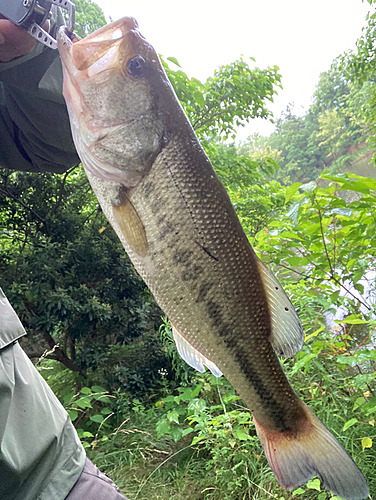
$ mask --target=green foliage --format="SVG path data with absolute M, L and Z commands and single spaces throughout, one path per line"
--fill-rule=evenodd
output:
M 158 328 L 160 312 L 145 285 L 134 269 L 109 225 L 100 210 L 83 171 L 74 170 L 62 176 L 43 174 L 11 173 L 3 170 L 0 183 L 2 228 L 0 233 L 2 286 L 19 315 L 32 340 L 28 352 L 34 357 L 39 357 L 47 350 L 47 357 L 58 360 L 66 366 L 86 377 L 88 370 L 101 370 L 111 374 L 111 381 L 107 375 L 108 387 L 125 386 L 134 393 L 142 389 L 136 386 L 129 373 L 127 379 L 111 345 L 128 343 L 128 360 L 134 343 L 147 341 L 145 335 L 149 335 L 147 342 L 152 343 Z M 151 351 L 153 355 L 147 357 L 154 376 L 146 372 L 143 380 L 154 381 L 158 369 L 168 366 L 157 338 Z M 135 359 L 141 352 L 134 352 Z
M 370 484 L 371 492 L 375 490 L 376 478 L 373 472 L 376 400 L 375 393 L 376 355 L 371 342 L 376 326 L 373 305 L 376 291 L 374 278 L 370 277 L 365 291 L 365 275 L 376 272 L 374 225 L 376 181 L 351 174 L 335 176 L 325 173 L 318 182 L 302 185 L 298 183 L 285 190 L 287 203 L 285 213 L 281 213 L 257 235 L 256 240 L 264 261 L 270 259 L 299 313 L 306 335 L 304 347 L 293 360 L 284 360 L 283 365 L 296 391 L 339 439 L 363 470 Z M 156 404 L 156 434 L 161 438 L 167 436 L 178 443 L 189 443 L 201 455 L 209 482 L 204 498 L 220 499 L 241 498 L 290 498 L 290 493 L 280 493 L 265 462 L 248 412 L 227 382 L 207 373 L 195 376 L 196 384 L 180 387 Z M 319 480 L 314 478 L 293 494 L 322 500 L 335 497 L 322 490 Z M 330 314 L 342 309 L 345 317 L 332 321 Z
M 191 388 L 183 387 L 177 388 L 177 395 L 170 395 L 155 404 L 157 408 L 164 411 L 163 417 L 158 420 L 156 426 L 157 436 L 161 437 L 167 434 L 176 442 L 192 433 L 191 446 L 196 448 L 205 458 L 205 469 L 211 476 L 216 494 L 215 499 L 219 492 L 222 499 L 232 498 L 235 492 L 245 491 L 254 489 L 254 483 L 260 475 L 260 468 L 265 467 L 260 456 L 261 451 L 250 413 L 245 407 L 238 404 L 239 397 L 235 395 L 234 391 L 228 382 L 224 379 L 217 379 L 209 373 L 196 377 L 200 384 Z
M 376 143 L 376 96 L 375 73 L 376 47 L 376 21 L 375 0 L 367 0 L 370 5 L 370 10 L 366 17 L 367 23 L 362 31 L 362 35 L 357 41 L 357 50 L 342 54 L 341 59 L 342 67 L 348 79 L 353 82 L 353 86 L 360 86 L 367 91 L 368 98 L 363 107 L 363 116 L 367 122 L 367 129 L 368 141 L 374 150 Z
M 193 127 L 200 138 L 214 133 L 225 139 L 236 135 L 236 127 L 248 121 L 252 118 L 259 117 L 265 118 L 270 116 L 270 112 L 266 107 L 266 101 L 273 101 L 273 96 L 276 92 L 276 87 L 281 87 L 281 76 L 278 72 L 279 68 L 276 66 L 262 70 L 258 68 L 251 69 L 247 62 L 242 58 L 232 63 L 221 67 L 204 83 L 194 78 L 189 78 L 181 69 L 177 70 L 171 68 L 166 62 L 162 61 L 172 85 Z M 175 58 L 168 58 L 171 63 L 180 67 Z
M 106 21 L 102 10 L 96 3 L 89 0 L 75 0 L 75 32 L 79 37 L 83 38 L 94 31 L 105 25 Z
M 267 260 L 291 275 L 300 279 L 299 286 L 305 288 L 314 303 L 318 301 L 325 307 L 325 302 L 333 307 L 344 307 L 354 313 L 362 313 L 367 320 L 373 309 L 363 296 L 365 273 L 375 271 L 376 243 L 373 227 L 375 223 L 375 198 L 376 180 L 358 177 L 354 174 L 343 174 L 336 177 L 325 173 L 317 183 L 300 185 L 301 193 L 293 195 L 294 202 L 287 213 L 282 218 L 273 222 L 257 236 L 258 248 L 265 256 Z M 371 281 L 367 294 L 371 298 L 374 291 L 374 285 Z M 325 188 L 319 186 L 323 183 L 330 184 Z M 294 185 L 294 190 L 300 186 Z
M 269 138 L 251 137 L 239 146 L 239 152 L 243 152 L 252 158 L 258 160 L 264 156 L 273 158 L 281 167 L 272 177 L 286 184 L 294 182 L 308 182 L 317 178 L 324 169 L 330 168 L 331 172 L 346 171 L 351 171 L 353 164 L 360 158 L 368 153 L 369 149 L 364 142 L 370 138 L 369 126 L 366 122 L 368 115 L 367 104 L 372 93 L 372 85 L 367 81 L 362 87 L 352 81 L 338 59 L 334 60 L 331 69 L 321 74 L 313 98 L 312 104 L 305 116 L 298 116 L 294 114 L 292 105 L 288 106 L 286 110 L 276 122 L 276 130 Z

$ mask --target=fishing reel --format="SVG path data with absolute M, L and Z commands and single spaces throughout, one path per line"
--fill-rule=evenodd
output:
M 5 18 L 26 29 L 30 35 L 34 37 L 37 41 L 53 49 L 57 48 L 56 40 L 47 32 L 42 27 L 47 20 L 51 17 L 51 6 L 55 5 L 68 11 L 67 16 L 68 21 L 67 28 L 67 33 L 73 33 L 74 27 L 74 20 L 75 14 L 74 3 L 69 0 L 0 0 L 0 12 Z

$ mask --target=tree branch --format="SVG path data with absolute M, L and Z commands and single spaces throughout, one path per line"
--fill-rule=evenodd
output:
M 12 193 L 6 189 L 5 190 L 0 188 L 0 194 L 2 194 L 11 198 L 21 205 L 24 208 L 34 215 L 34 217 L 44 225 L 46 229 L 46 233 L 47 231 L 48 233 L 46 220 L 39 216 L 32 208 L 25 204 L 22 200 Z
M 44 338 L 48 344 L 51 350 L 53 350 L 56 360 L 60 361 L 63 365 L 72 371 L 79 372 L 84 378 L 88 378 L 87 377 L 86 371 L 81 368 L 77 365 L 75 365 L 71 359 L 67 355 L 59 346 L 48 332 L 44 332 L 43 335 Z
M 61 184 L 58 195 L 57 196 L 57 201 L 54 208 L 55 215 L 60 205 L 62 200 L 63 192 L 66 181 L 67 178 L 69 174 L 77 168 L 77 166 L 76 166 L 66 171 L 66 172 L 61 183 Z
M 208 123 L 218 116 L 225 113 L 226 111 L 227 110 L 223 110 L 216 113 L 211 117 L 207 118 L 206 120 L 202 122 L 202 121 L 213 109 L 218 107 L 218 103 L 213 103 L 213 105 L 207 109 L 207 111 L 192 124 L 194 130 L 196 130 L 200 128 L 207 123 Z M 229 97 L 229 94 L 224 95 L 219 101 L 219 103 L 221 103 Z
M 322 216 L 320 208 L 317 205 L 317 209 L 319 216 L 320 226 L 320 230 L 324 247 L 326 256 L 328 261 L 329 266 L 331 273 L 332 276 L 334 276 L 334 270 L 332 266 L 331 259 L 330 259 L 326 243 L 323 229 L 322 222 Z
M 314 266 L 320 270 L 324 275 L 328 276 L 328 279 L 334 281 L 336 284 L 342 288 L 357 301 L 365 307 L 370 311 L 372 307 L 370 307 L 355 295 L 336 278 L 333 274 L 329 273 L 315 263 L 299 248 L 296 249 L 301 253 L 301 255 L 304 257 Z

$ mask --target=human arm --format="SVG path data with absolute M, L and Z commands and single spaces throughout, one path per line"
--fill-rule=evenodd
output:
M 9 61 L 0 63 L 0 167 L 28 171 L 61 173 L 80 162 L 75 150 L 70 130 L 68 115 L 62 93 L 62 74 L 60 60 L 57 52 L 39 44 L 35 45 L 34 40 L 24 31 L 18 32 L 19 40 L 15 39 L 15 28 L 21 30 L 22 28 L 5 26 L 9 21 L 0 19 L 0 34 L 6 36 L 12 28 L 13 44 L 0 45 L 0 59 L 10 59 L 14 54 L 18 54 Z M 63 21 L 59 11 L 54 11 L 51 21 L 51 32 L 53 37 L 57 28 Z

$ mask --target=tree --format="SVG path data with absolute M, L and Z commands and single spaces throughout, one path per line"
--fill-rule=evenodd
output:
M 354 86 L 366 88 L 368 94 L 367 102 L 363 109 L 363 116 L 368 123 L 368 141 L 374 149 L 376 145 L 376 81 L 375 74 L 376 52 L 376 13 L 375 8 L 376 4 L 375 0 L 367 0 L 371 7 L 367 17 L 367 24 L 362 31 L 362 35 L 357 42 L 357 50 L 348 52 L 342 55 L 341 60 L 342 69 L 346 72 L 347 78 L 352 82 Z
M 28 352 L 32 357 L 40 357 L 48 350 L 46 357 L 57 360 L 86 377 L 88 369 L 94 370 L 107 366 L 110 372 L 109 346 L 133 343 L 137 339 L 156 338 L 161 313 L 150 293 L 124 253 L 121 245 L 100 210 L 83 171 L 73 168 L 63 176 L 48 174 L 33 174 L 2 171 L 0 186 L 1 214 L 1 241 L 2 250 L 0 260 L 2 284 L 28 332 L 30 337 Z M 158 369 L 169 365 L 156 347 L 154 360 Z M 153 360 L 153 356 L 148 355 L 147 364 Z M 146 380 L 154 378 L 148 373 Z
M 323 170 L 328 168 L 332 171 L 349 170 L 354 162 L 360 157 L 368 154 L 368 149 L 365 143 L 370 134 L 366 121 L 366 108 L 372 90 L 368 81 L 361 88 L 359 84 L 351 82 L 341 63 L 341 58 L 336 58 L 329 70 L 321 74 L 312 99 L 312 104 L 306 114 L 300 117 L 294 114 L 292 105 L 288 106 L 286 110 L 276 122 L 276 130 L 270 137 L 263 140 L 263 145 L 257 144 L 258 155 L 272 153 L 279 156 L 274 158 L 281 167 L 272 177 L 286 184 L 297 182 L 308 182 L 317 178 Z M 255 145 L 250 142 L 248 154 L 254 159 Z
M 235 127 L 241 125 L 253 118 L 259 117 L 266 118 L 272 113 L 266 108 L 266 100 L 272 101 L 274 95 L 277 91 L 277 87 L 281 87 L 281 76 L 278 72 L 279 68 L 275 66 L 264 69 L 255 68 L 251 69 L 247 62 L 241 58 L 230 64 L 222 66 L 215 71 L 213 76 L 208 78 L 204 84 L 195 78 L 190 78 L 181 70 L 172 69 L 166 61 L 162 61 L 172 85 L 193 127 L 200 138 L 210 135 L 219 136 L 226 139 L 230 136 L 234 138 L 236 134 Z M 180 67 L 178 62 L 174 57 L 167 60 Z
M 303 182 L 307 182 L 316 178 L 324 166 L 323 156 L 318 147 L 318 142 L 316 132 L 318 128 L 317 119 L 314 115 L 308 113 L 304 116 L 298 116 L 293 113 L 293 106 L 288 106 L 286 110 L 276 122 L 276 131 L 270 137 L 268 143 L 272 149 L 281 152 L 280 169 L 275 175 L 275 178 L 286 184 L 298 181 Z
M 282 152 L 277 149 L 274 149 L 270 146 L 268 137 L 261 136 L 259 133 L 254 133 L 245 140 L 247 141 L 240 142 L 239 146 L 237 150 L 238 154 L 243 155 L 249 156 L 251 159 L 260 163 L 266 158 L 270 158 L 278 164 L 283 161 L 282 156 Z
M 318 116 L 319 130 L 317 136 L 322 141 L 317 145 L 320 147 L 325 147 L 329 148 L 329 157 L 334 160 L 338 157 L 341 144 L 341 140 L 343 140 L 344 120 L 335 108 L 331 110 L 326 110 Z
M 75 32 L 79 37 L 83 38 L 94 31 L 98 29 L 106 24 L 105 16 L 102 10 L 96 3 L 89 0 L 75 0 Z

